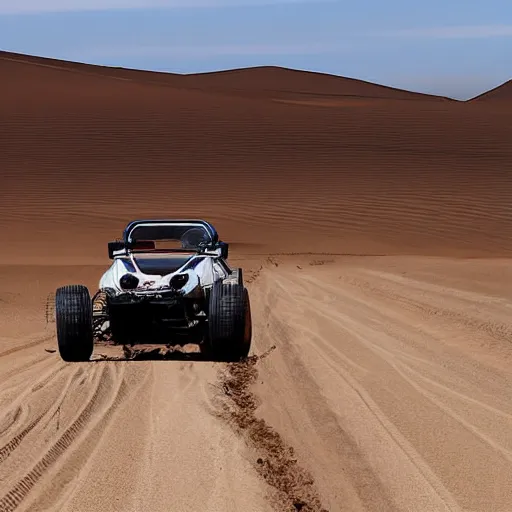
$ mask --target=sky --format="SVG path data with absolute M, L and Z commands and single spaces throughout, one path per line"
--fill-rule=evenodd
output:
M 14 0 L 0 0 L 0 49 L 22 53 L 97 64 L 182 73 L 206 72 L 224 69 L 266 65 L 274 65 L 341 75 L 410 90 L 464 99 L 475 96 L 512 78 L 512 0 L 351 0 Z

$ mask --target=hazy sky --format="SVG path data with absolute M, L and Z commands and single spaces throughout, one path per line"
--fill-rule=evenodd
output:
M 276 65 L 331 73 L 419 91 L 465 99 L 512 79 L 512 0 L 363 0 L 341 1 L 309 0 L 302 1 L 282 0 L 0 0 L 0 49 L 92 63 L 165 71 L 192 72 L 261 65 Z

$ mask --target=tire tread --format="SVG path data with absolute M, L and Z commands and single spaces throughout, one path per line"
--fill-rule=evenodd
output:
M 67 285 L 57 289 L 55 296 L 55 307 L 58 347 L 62 359 L 68 362 L 88 361 L 92 355 L 93 349 L 93 314 L 92 301 L 88 289 L 83 285 Z

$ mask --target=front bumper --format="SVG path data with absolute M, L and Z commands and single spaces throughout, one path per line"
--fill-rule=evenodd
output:
M 206 303 L 203 297 L 199 298 L 184 296 L 174 292 L 162 293 L 140 294 L 127 292 L 108 298 L 108 315 L 113 330 L 122 330 L 124 334 L 132 333 L 140 337 L 144 333 L 152 333 L 170 331 L 185 331 L 200 327 L 206 319 Z

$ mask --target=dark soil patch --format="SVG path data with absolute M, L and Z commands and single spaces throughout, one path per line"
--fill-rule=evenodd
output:
M 243 435 L 259 456 L 254 463 L 257 471 L 263 478 L 276 492 L 275 501 L 277 511 L 328 512 L 321 504 L 320 498 L 315 488 L 314 480 L 308 472 L 300 466 L 292 447 L 287 446 L 279 434 L 274 430 L 262 419 L 256 417 L 255 412 L 257 407 L 256 398 L 250 389 L 258 377 L 257 362 L 268 355 L 275 346 L 260 356 L 254 355 L 239 363 L 230 364 L 221 375 L 221 386 L 224 392 L 225 398 L 221 403 L 221 417 L 230 423 L 239 434 Z

